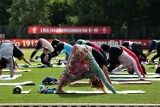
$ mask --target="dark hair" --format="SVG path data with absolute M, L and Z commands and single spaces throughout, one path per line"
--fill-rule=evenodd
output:
M 55 39 L 54 39 L 51 44 L 54 49 L 54 46 L 58 44 L 60 41 L 61 40 Z
M 6 58 L 2 57 L 0 61 L 0 69 L 6 68 L 7 66 L 8 61 L 7 60 Z
M 108 44 L 102 44 L 101 46 L 101 50 L 102 48 L 104 52 L 108 52 L 108 51 L 110 47 Z
M 82 44 L 82 39 L 78 39 L 75 44 Z
M 57 51 L 61 52 L 62 51 L 64 47 L 64 43 L 63 42 L 59 42 L 61 43 L 58 43 L 55 49 L 55 51 Z
M 18 58 L 24 56 L 24 55 L 20 48 L 16 45 L 14 45 L 13 54 L 14 57 Z
M 93 87 L 100 87 L 101 86 L 100 82 L 100 78 L 98 81 L 95 81 L 91 82 Z
M 127 41 L 126 41 L 122 43 L 122 46 L 128 47 L 129 46 L 129 42 Z

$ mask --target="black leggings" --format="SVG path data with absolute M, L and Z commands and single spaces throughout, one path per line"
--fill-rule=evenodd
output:
M 106 65 L 106 60 L 100 52 L 95 49 L 92 49 L 92 54 L 99 66 L 101 68 L 104 66 L 102 65 Z
M 157 41 L 153 40 L 150 45 L 148 51 L 148 53 L 152 52 L 152 50 L 156 48 L 156 42 Z
M 25 55 L 23 53 L 17 45 L 14 45 L 13 54 L 14 57 L 19 58 Z
M 160 43 L 157 43 L 157 54 L 152 57 L 151 59 L 153 62 L 156 58 L 160 57 Z

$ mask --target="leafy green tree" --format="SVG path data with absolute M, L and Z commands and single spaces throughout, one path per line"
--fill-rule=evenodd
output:
M 49 16 L 51 24 L 51 25 L 55 26 L 62 25 L 66 25 L 67 24 L 67 20 L 66 19 L 68 14 L 69 16 L 70 10 L 70 6 L 69 6 L 67 1 L 66 0 L 58 1 L 56 0 L 54 1 L 53 2 L 50 6 L 49 10 L 50 14 L 50 18 Z
M 14 0 L 12 3 L 11 7 L 8 10 L 8 11 L 11 15 L 10 20 L 10 24 L 19 25 L 48 25 L 50 24 L 48 19 L 49 15 L 48 8 L 49 3 L 48 0 Z
M 7 10 L 10 15 L 10 17 L 9 22 L 10 22 L 8 30 L 12 30 L 12 35 L 16 35 L 16 38 L 24 37 L 23 38 L 27 37 L 31 38 L 32 36 L 33 35 L 25 36 L 28 35 L 28 29 L 27 31 L 28 26 L 34 25 L 50 25 L 49 18 L 48 20 L 49 15 L 48 8 L 50 2 L 47 1 L 49 0 L 13 0 L 12 4 L 8 10 Z
M 12 0 L 0 0 L 0 8 L 1 6 L 0 11 L 0 25 L 7 25 L 9 22 L 10 15 L 6 10 L 10 7 Z
M 135 36 L 140 34 L 143 29 L 145 25 L 149 25 L 150 20 L 149 19 L 149 14 L 148 14 L 150 11 L 150 1 L 152 0 L 110 0 L 108 6 L 110 11 L 109 15 L 110 21 L 113 26 L 112 28 L 116 28 L 114 30 L 114 32 L 118 37 L 120 33 L 123 32 L 122 38 L 123 37 L 124 39 L 124 34 L 123 29 L 126 33 L 126 38 L 138 38 Z
M 12 35 L 27 35 L 27 27 L 31 25 L 40 25 L 44 26 L 48 25 L 57 26 L 67 26 L 65 25 L 72 26 L 111 26 L 112 30 L 112 33 L 109 38 L 114 39 L 117 38 L 121 39 L 125 38 L 130 39 L 144 39 L 151 35 L 153 36 L 149 38 L 157 38 L 160 33 L 160 12 L 159 14 L 160 8 L 160 0 L 1 0 L 0 3 L 1 8 L 0 11 L 1 15 L 0 16 L 0 25 L 10 25 L 10 27 L 6 29 L 9 33 L 10 31 Z M 102 38 L 108 38 L 107 36 L 91 36 L 89 37 Z M 76 36 L 74 37 L 70 37 L 76 39 L 76 37 L 82 38 L 81 36 Z M 18 33 L 15 31 L 19 31 Z

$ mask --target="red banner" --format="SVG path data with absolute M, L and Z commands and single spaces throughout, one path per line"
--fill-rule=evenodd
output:
M 111 32 L 111 27 L 109 26 L 97 26 L 99 27 L 93 26 L 80 26 L 76 27 L 66 26 L 60 27 L 44 26 L 29 26 L 28 29 L 28 34 L 110 34 Z
M 12 41 L 16 44 L 21 48 L 35 48 L 36 45 L 38 41 L 38 39 L 0 39 L 0 42 L 7 40 L 11 40 Z M 127 40 L 119 40 L 121 39 L 115 40 L 110 40 L 104 39 L 106 40 L 88 40 L 94 43 L 99 46 L 100 46 L 105 43 L 106 44 L 107 44 L 111 46 L 118 45 L 116 46 L 121 45 L 122 45 L 123 42 Z M 126 41 L 138 42 L 142 43 L 142 44 L 144 48 L 144 49 L 148 49 L 150 44 L 151 40 L 128 40 Z M 69 40 L 60 40 L 67 43 L 69 43 Z M 50 42 L 52 42 L 53 39 L 46 39 Z
M 0 42 L 2 42 L 6 40 L 10 40 L 14 42 L 16 44 L 21 48 L 35 48 L 36 45 L 38 41 L 38 39 L 0 39 Z M 70 41 L 66 40 L 60 40 L 67 43 Z M 51 43 L 53 39 L 46 39 Z
M 101 46 L 103 44 L 107 44 L 111 46 L 115 46 L 113 45 L 117 46 L 120 45 L 121 46 L 124 41 L 127 41 L 138 42 L 142 43 L 144 49 L 145 49 L 149 48 L 150 42 L 150 40 L 123 40 L 117 39 L 119 40 L 88 40 L 99 46 Z

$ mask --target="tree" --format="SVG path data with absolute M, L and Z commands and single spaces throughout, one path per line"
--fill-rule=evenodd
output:
M 67 24 L 67 19 L 66 21 L 67 17 L 68 15 L 69 17 L 70 10 L 70 6 L 69 6 L 67 1 L 66 0 L 60 1 L 54 0 L 56 1 L 52 1 L 54 2 L 50 5 L 49 11 L 50 9 L 49 13 L 50 11 L 50 17 L 49 18 L 52 26 L 65 25 Z
M 50 24 L 48 19 L 49 15 L 48 8 L 49 3 L 48 0 L 23 0 L 25 1 L 21 0 L 14 0 L 12 3 L 11 7 L 8 10 L 8 11 L 10 14 L 11 15 L 10 20 L 10 24 L 17 25 L 48 25 Z
M 27 35 L 27 27 L 31 25 L 39 25 L 66 26 L 66 25 L 73 26 L 111 26 L 112 30 L 112 34 L 110 36 L 111 39 L 119 38 L 119 39 L 123 38 L 132 39 L 137 39 L 135 38 L 142 39 L 147 38 L 147 35 L 153 35 L 153 38 L 158 38 L 160 26 L 160 12 L 159 14 L 160 8 L 160 0 L 12 0 L 1 0 L 0 3 L 1 8 L 0 10 L 1 14 L 0 19 L 0 25 L 10 24 L 10 28 L 7 28 L 8 32 L 10 31 L 12 35 L 18 35 L 24 33 L 24 35 Z M 20 29 L 18 34 L 16 33 L 18 28 Z M 103 36 L 103 38 L 108 38 L 107 36 Z M 16 24 L 19 27 L 15 27 Z M 97 38 L 101 38 L 101 36 L 97 37 Z M 14 28 L 16 30 L 11 30 Z
M 48 0 L 13 0 L 12 4 L 8 10 L 7 10 L 11 17 L 10 16 L 9 22 L 10 22 L 8 30 L 12 30 L 12 35 L 16 35 L 17 36 L 16 38 L 22 37 L 21 36 L 22 34 L 23 38 L 28 36 L 24 36 L 27 35 L 28 35 L 27 28 L 32 25 L 36 26 L 41 25 L 50 25 L 49 18 L 48 20 L 49 15 L 48 8 L 49 3 Z M 13 29 L 14 27 L 14 31 Z M 31 34 L 30 36 L 32 36 Z
M 0 11 L 0 25 L 6 25 L 10 22 L 9 21 L 10 14 L 9 13 L 8 14 L 6 10 L 10 7 L 12 0 L 1 0 L 0 3 L 0 8 L 1 6 Z

